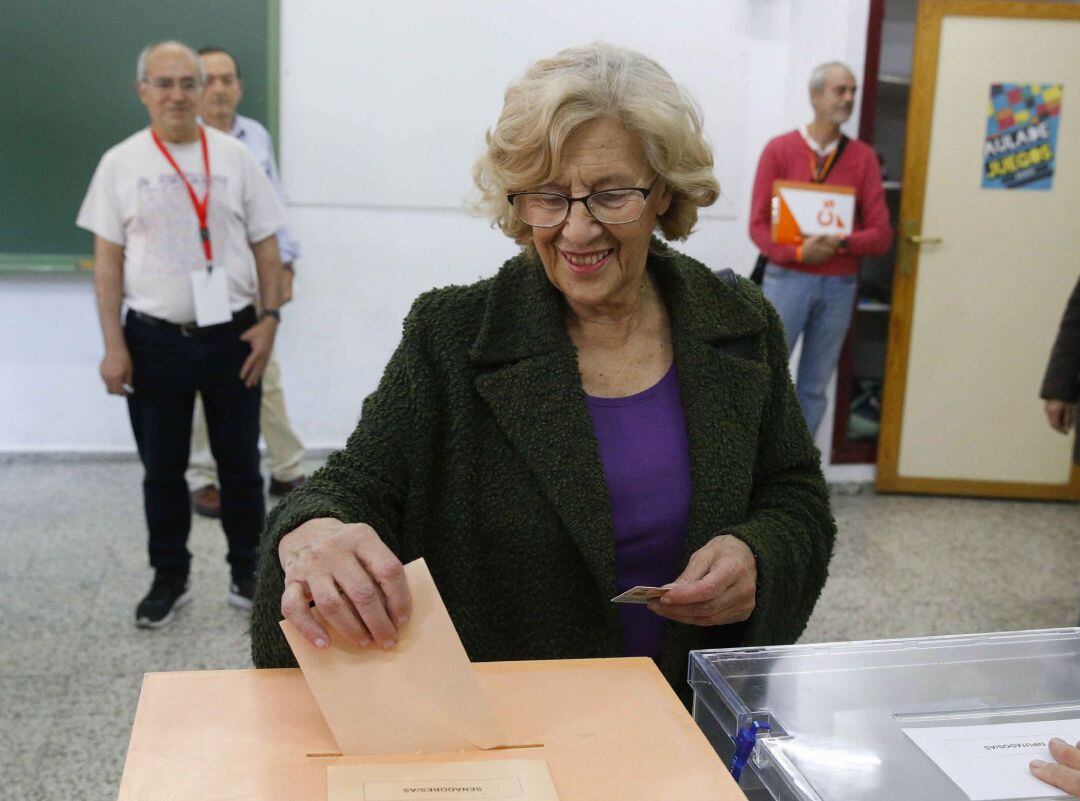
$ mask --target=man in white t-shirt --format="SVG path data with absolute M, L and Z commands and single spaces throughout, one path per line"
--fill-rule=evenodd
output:
M 143 486 L 154 585 L 136 609 L 136 625 L 154 628 L 165 625 L 190 597 L 188 579 L 191 558 L 186 546 L 192 511 L 185 480 L 195 393 L 203 397 L 212 450 L 219 466 L 224 527 L 232 576 L 229 603 L 250 609 L 258 540 L 264 522 L 265 506 L 258 454 L 260 383 L 280 321 L 281 266 L 276 235 L 286 217 L 272 186 L 249 151 L 232 137 L 196 122 L 204 79 L 195 52 L 177 41 L 147 47 L 138 58 L 137 92 L 149 114 L 150 125 L 107 151 L 97 167 L 76 223 L 94 234 L 95 289 L 106 351 L 99 370 L 109 393 L 126 396 L 133 431 L 145 472 Z M 264 312 L 259 320 L 255 313 L 256 292 Z M 128 309 L 121 326 L 121 305 Z

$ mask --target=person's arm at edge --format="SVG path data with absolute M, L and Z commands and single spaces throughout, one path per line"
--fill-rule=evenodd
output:
M 366 524 L 383 544 L 401 559 L 397 534 L 404 502 L 403 477 L 404 469 L 392 459 L 401 454 L 388 447 L 398 437 L 381 437 L 373 433 L 394 410 L 386 408 L 395 403 L 385 398 L 387 379 L 385 373 L 379 387 L 364 402 L 360 420 L 342 450 L 331 454 L 325 465 L 277 505 L 268 516 L 261 540 L 257 587 L 251 623 L 253 661 L 256 667 L 289 667 L 295 665 L 294 657 L 278 626 L 286 613 L 286 565 L 292 556 L 313 544 L 320 534 L 334 532 L 347 525 Z M 392 357 L 387 374 L 395 362 Z M 310 627 L 303 634 L 312 634 Z
M 1080 390 L 1077 380 L 1080 375 L 1080 279 L 1071 292 L 1062 315 L 1054 343 L 1051 350 L 1040 391 L 1040 397 L 1044 399 L 1074 402 L 1080 397 Z
M 885 196 L 881 173 L 876 157 L 871 148 L 872 158 L 862 177 L 862 185 L 857 188 L 859 207 L 859 215 L 863 226 L 845 239 L 847 254 L 858 257 L 865 256 L 880 256 L 887 252 L 892 242 L 894 233 L 889 220 L 889 211 Z
M 719 530 L 716 534 L 731 534 L 743 541 L 753 553 L 757 564 L 755 609 L 744 625 L 743 641 L 748 644 L 793 643 L 799 637 L 825 582 L 836 531 L 818 451 L 809 433 L 788 373 L 787 349 L 779 317 L 763 297 L 758 301 L 768 320 L 768 362 L 771 372 L 770 399 L 760 423 L 758 455 L 748 517 L 744 523 Z M 759 292 L 745 281 L 739 281 L 743 292 Z
M 1080 390 L 1077 379 L 1080 374 L 1080 281 L 1078 281 L 1067 302 L 1048 361 L 1040 391 L 1040 397 L 1044 399 L 1044 409 L 1050 428 L 1066 435 L 1074 425 L 1076 414 L 1076 403 Z
M 754 181 L 750 213 L 749 236 L 762 254 L 775 264 L 789 264 L 796 261 L 796 246 L 778 244 L 772 241 L 772 215 L 771 211 L 773 182 L 779 177 L 775 154 L 776 146 L 775 140 L 767 144 L 760 157 Z
M 126 387 L 131 387 L 133 370 L 131 358 L 126 343 L 120 317 L 123 298 L 123 269 L 124 247 L 95 234 L 94 241 L 94 284 L 99 320 L 103 336 L 105 352 L 100 368 L 100 373 L 109 394 L 127 395 Z

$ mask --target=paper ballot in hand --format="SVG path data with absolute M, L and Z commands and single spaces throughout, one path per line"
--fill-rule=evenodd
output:
M 639 585 L 631 588 L 611 599 L 611 603 L 640 604 L 646 604 L 663 596 L 670 588 Z
M 310 644 L 288 620 L 280 624 L 309 686 L 343 754 L 355 755 L 444 752 L 487 749 L 507 744 L 498 721 L 481 686 L 423 559 L 404 566 L 414 608 L 409 621 L 399 632 L 398 646 L 388 651 L 373 647 L 365 649 L 351 643 L 324 622 L 331 639 L 328 647 L 320 649 Z

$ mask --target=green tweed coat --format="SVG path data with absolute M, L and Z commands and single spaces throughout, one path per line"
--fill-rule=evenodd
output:
M 538 263 L 521 256 L 507 262 L 495 276 L 470 286 L 441 288 L 419 297 L 405 322 L 402 340 L 344 450 L 277 506 L 267 521 L 252 620 L 253 659 L 260 668 L 296 664 L 278 626 L 283 576 L 275 548 L 282 535 L 316 516 L 370 524 L 403 562 L 424 556 L 472 661 L 621 656 L 621 632 L 615 604 L 615 555 L 609 498 L 573 347 L 564 325 L 562 300 Z M 720 532 L 736 535 L 754 551 L 758 572 L 756 609 L 746 623 L 707 628 L 668 623 L 660 667 L 685 701 L 689 649 L 791 643 L 800 635 L 825 581 L 835 530 L 819 460 L 790 383 L 784 337 L 777 316 L 751 282 L 723 283 L 704 266 L 656 241 L 648 262 L 668 308 L 691 457 L 692 496 L 685 550 L 686 558 Z

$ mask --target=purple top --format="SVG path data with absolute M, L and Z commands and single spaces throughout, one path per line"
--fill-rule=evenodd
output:
M 691 495 L 691 477 L 689 447 L 676 370 L 674 363 L 659 383 L 642 392 L 621 399 L 586 396 L 611 501 L 616 557 L 616 585 L 619 593 L 637 585 L 661 586 L 674 580 L 681 571 Z M 664 633 L 665 620 L 649 611 L 644 605 L 619 604 L 625 655 L 659 657 Z

